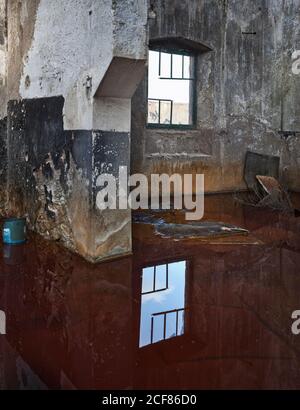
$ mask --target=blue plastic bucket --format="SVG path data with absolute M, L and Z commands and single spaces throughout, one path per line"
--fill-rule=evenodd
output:
M 3 242 L 6 244 L 10 244 L 12 245 L 25 243 L 26 241 L 26 219 L 24 218 L 8 218 L 4 220 L 3 230 L 2 235 L 3 233 Z

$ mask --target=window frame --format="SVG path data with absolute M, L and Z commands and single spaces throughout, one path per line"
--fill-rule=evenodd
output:
M 193 79 L 185 79 L 188 81 L 192 81 L 193 85 L 191 114 L 192 122 L 189 124 L 170 124 L 152 123 L 148 123 L 148 100 L 158 100 L 155 98 L 148 98 L 148 88 L 149 76 L 147 71 L 146 93 L 147 97 L 146 99 L 147 103 L 146 122 L 146 128 L 151 129 L 160 129 L 183 130 L 192 130 L 196 129 L 197 119 L 197 59 L 198 55 L 195 51 L 191 50 L 186 50 L 179 48 L 174 48 L 155 46 L 149 46 L 149 51 L 153 51 L 179 55 L 192 57 L 194 73 Z M 168 80 L 172 81 L 172 77 Z M 167 98 L 161 100 L 168 100 Z M 173 78 L 175 80 L 177 78 Z
M 135 314 L 138 318 L 137 323 L 138 323 L 136 335 L 135 337 L 137 342 L 136 347 L 138 352 L 142 352 L 154 347 L 161 343 L 168 341 L 172 341 L 175 339 L 186 337 L 191 331 L 191 303 L 192 301 L 191 284 L 193 281 L 193 266 L 192 259 L 189 257 L 185 258 L 183 255 L 182 257 L 162 259 L 155 259 L 145 264 L 139 265 L 137 270 L 138 286 L 139 300 L 138 307 Z M 148 344 L 140 346 L 140 336 L 142 316 L 141 314 L 142 300 L 143 295 L 147 294 L 146 292 L 142 293 L 143 285 L 143 269 L 163 265 L 168 265 L 179 262 L 183 262 L 184 260 L 186 264 L 185 267 L 185 290 L 184 297 L 185 303 L 183 308 L 179 308 L 174 310 L 182 310 L 184 313 L 184 332 L 172 337 L 151 342 Z M 168 288 L 160 290 L 165 292 Z M 166 313 L 164 312 L 157 312 L 160 313 Z M 169 278 L 168 280 L 168 286 L 169 284 Z M 150 317 L 152 318 L 152 313 Z

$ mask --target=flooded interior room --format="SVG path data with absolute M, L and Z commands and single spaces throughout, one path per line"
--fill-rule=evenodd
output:
M 0 0 L 0 390 L 162 390 L 300 390 L 300 0 Z

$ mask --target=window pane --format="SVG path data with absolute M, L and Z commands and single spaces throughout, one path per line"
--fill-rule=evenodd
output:
M 156 284 L 155 289 L 157 290 L 166 288 L 167 284 L 166 277 L 166 265 L 159 265 L 157 266 L 156 267 Z
M 156 316 L 154 317 L 153 330 L 153 343 L 163 340 L 164 332 L 164 317 L 163 315 L 161 316 Z
M 172 312 L 167 315 L 166 322 L 166 339 L 177 336 L 176 335 L 176 312 Z
M 148 123 L 159 123 L 159 101 L 155 100 L 150 100 L 149 98 L 148 103 Z
M 191 110 L 190 103 L 190 80 L 177 80 L 178 84 L 176 88 L 176 95 L 174 95 L 173 107 L 172 118 L 172 124 L 185 125 L 190 123 Z
M 170 124 L 171 122 L 171 101 L 167 101 L 161 100 L 160 113 L 160 123 L 163 124 Z
M 177 331 L 178 331 L 177 335 L 179 336 L 184 334 L 184 325 L 185 319 L 184 321 L 185 317 L 184 318 L 185 314 L 185 311 L 181 310 L 183 311 L 178 312 L 178 327 Z
M 182 70 L 182 62 L 183 56 L 181 55 L 173 54 L 172 74 L 172 77 L 175 78 L 182 78 L 183 75 Z
M 151 51 L 150 49 L 149 54 L 148 73 L 150 83 L 153 80 L 158 77 L 159 61 L 159 53 L 154 51 Z M 149 97 L 150 98 L 156 98 L 150 94 Z
M 161 52 L 160 55 L 161 55 L 160 70 L 160 77 L 164 77 L 169 78 L 171 77 L 171 54 Z M 158 51 L 157 54 L 159 54 Z
M 144 268 L 142 272 L 142 293 L 149 292 L 151 292 L 153 289 L 153 281 L 154 267 L 150 267 L 148 268 Z
M 193 71 L 191 66 L 191 62 L 192 58 L 188 56 L 184 56 L 184 78 L 187 79 L 192 78 L 194 77 L 194 73 L 191 71 Z

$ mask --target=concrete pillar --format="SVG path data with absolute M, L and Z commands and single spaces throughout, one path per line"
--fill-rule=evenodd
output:
M 11 0 L 8 11 L 8 49 L 9 63 L 14 66 L 9 92 L 8 116 L 8 185 L 10 213 L 28 216 L 31 228 L 48 238 L 62 241 L 66 246 L 92 261 L 96 261 L 131 253 L 131 210 L 98 210 L 96 206 L 97 178 L 101 172 L 117 174 L 120 165 L 130 166 L 130 134 L 131 98 L 144 73 L 147 49 L 146 45 L 147 1 L 83 0 L 52 0 L 50 8 L 48 0 L 41 0 L 35 4 L 27 0 L 17 7 L 18 0 Z M 26 39 L 23 29 L 26 25 Z M 14 68 L 19 63 L 19 70 Z

